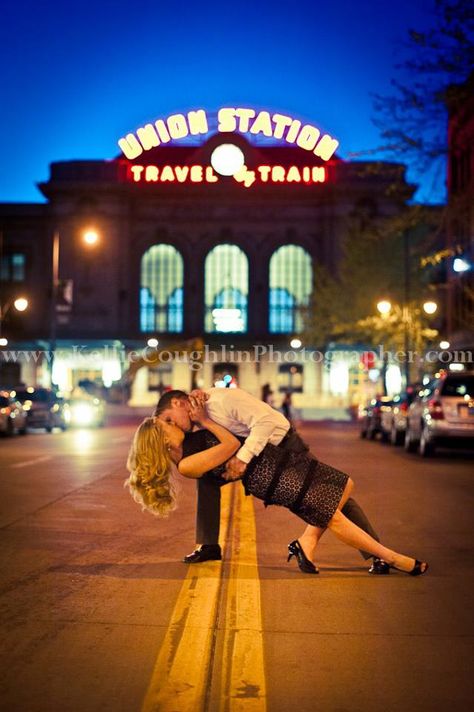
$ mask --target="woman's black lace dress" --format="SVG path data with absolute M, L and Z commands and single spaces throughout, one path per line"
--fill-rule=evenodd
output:
M 338 507 L 349 477 L 342 472 L 315 459 L 306 452 L 292 452 L 281 447 L 268 444 L 259 456 L 253 459 L 247 468 L 243 481 L 246 493 L 251 494 L 264 501 L 266 505 L 277 505 L 286 507 L 309 524 L 320 527 L 326 527 Z M 186 435 L 182 451 L 184 457 L 216 445 L 219 441 L 208 431 L 202 430 Z M 221 479 L 226 467 L 222 464 L 205 475 Z

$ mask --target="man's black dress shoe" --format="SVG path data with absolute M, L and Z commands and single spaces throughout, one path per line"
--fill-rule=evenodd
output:
M 210 560 L 222 560 L 221 549 L 219 545 L 202 545 L 195 549 L 191 554 L 187 555 L 183 558 L 183 562 L 186 563 L 191 564 L 204 562 Z
M 390 565 L 386 562 L 379 558 L 374 557 L 373 562 L 370 568 L 369 567 L 368 573 L 374 575 L 388 575 L 390 572 Z

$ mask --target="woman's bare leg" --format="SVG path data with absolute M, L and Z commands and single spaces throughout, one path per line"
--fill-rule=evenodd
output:
M 308 525 L 298 540 L 306 556 L 311 560 L 313 560 L 316 548 L 319 541 L 327 529 L 327 528 L 316 527 L 311 525 Z M 354 487 L 353 481 L 349 478 L 338 506 L 338 510 L 342 509 L 350 496 Z
M 401 570 L 408 572 L 412 570 L 415 564 L 415 559 L 398 553 L 386 547 L 379 543 L 369 535 L 346 518 L 339 509 L 335 514 L 328 524 L 328 528 L 341 540 L 345 543 L 357 549 L 363 549 Z

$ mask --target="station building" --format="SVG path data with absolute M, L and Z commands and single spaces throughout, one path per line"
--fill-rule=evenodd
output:
M 312 292 L 318 290 L 312 274 L 318 262 L 337 272 L 342 242 L 351 222 L 366 214 L 379 219 L 398 213 L 413 193 L 401 164 L 343 161 L 334 154 L 329 160 L 284 141 L 261 142 L 238 131 L 213 132 L 195 142 L 163 141 L 131 159 L 123 155 L 111 160 L 71 160 L 51 164 L 49 178 L 38 185 L 47 202 L 40 204 L 0 204 L 0 227 L 3 237 L 1 271 L 4 302 L 22 294 L 29 299 L 29 309 L 21 314 L 10 309 L 1 326 L 10 343 L 2 349 L 11 356 L 1 362 L 2 383 L 50 384 L 50 347 L 56 345 L 52 380 L 66 391 L 85 379 L 123 390 L 132 405 L 152 405 L 164 388 L 206 387 L 231 382 L 259 395 L 264 384 L 271 384 L 277 405 L 287 390 L 294 392 L 294 403 L 311 417 L 312 407 L 347 407 L 370 394 L 371 378 L 363 358 L 322 362 L 313 343 L 297 345 Z M 244 156 L 244 166 L 236 175 L 220 175 L 210 164 L 215 151 L 224 145 L 236 147 Z M 100 237 L 96 245 L 85 245 L 83 232 L 93 227 Z M 56 283 L 54 288 L 54 242 L 58 247 Z

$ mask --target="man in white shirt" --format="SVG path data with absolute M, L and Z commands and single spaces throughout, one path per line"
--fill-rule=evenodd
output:
M 214 421 L 230 430 L 234 435 L 245 439 L 242 446 L 227 464 L 225 478 L 229 481 L 242 478 L 249 462 L 261 452 L 267 443 L 297 452 L 309 451 L 308 447 L 291 427 L 289 422 L 280 412 L 241 389 L 212 388 L 200 393 L 205 393 L 207 411 Z M 197 480 L 198 495 L 196 529 L 197 548 L 182 560 L 186 563 L 199 563 L 203 561 L 221 559 L 221 551 L 218 543 L 220 520 L 220 488 L 225 482 L 205 475 Z M 175 390 L 164 393 L 157 406 L 154 415 L 165 421 L 175 424 L 185 432 L 189 432 L 195 427 L 189 415 L 187 394 L 182 391 Z M 347 517 L 379 542 L 379 538 L 360 507 L 351 497 L 342 510 Z M 384 566 L 385 562 L 374 560 L 369 573 L 386 573 Z M 361 552 L 365 559 L 371 558 L 369 553 Z

